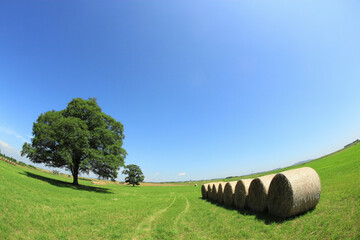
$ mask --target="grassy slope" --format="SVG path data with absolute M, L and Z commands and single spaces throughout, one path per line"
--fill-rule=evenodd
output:
M 234 209 L 228 209 L 201 199 L 200 188 L 191 186 L 133 187 L 110 184 L 105 186 L 93 187 L 89 181 L 80 181 L 84 186 L 77 188 L 70 185 L 71 179 L 39 171 L 12 165 L 0 161 L 0 239 L 173 239 L 234 239 L 245 238 L 263 239 L 274 238 L 278 239 L 301 238 L 331 239 L 342 238 L 360 238 L 360 174 L 360 144 L 331 155 L 296 167 L 309 166 L 313 168 L 319 173 L 322 184 L 322 192 L 320 201 L 316 209 L 303 215 L 284 221 L 272 218 L 266 214 L 255 215 L 248 211 L 239 212 Z

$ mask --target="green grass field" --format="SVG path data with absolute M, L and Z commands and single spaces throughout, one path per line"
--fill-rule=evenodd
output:
M 202 199 L 200 186 L 147 186 L 133 187 L 125 185 L 109 184 L 105 186 L 92 186 L 90 181 L 80 180 L 81 187 L 75 187 L 70 184 L 71 178 L 55 175 L 32 169 L 13 165 L 0 161 L 0 239 L 244 239 L 360 239 L 360 143 L 344 150 L 308 163 L 291 167 L 296 168 L 306 166 L 314 168 L 321 177 L 322 191 L 320 201 L 315 209 L 302 215 L 286 220 L 273 218 L 267 214 L 254 214 L 248 211 L 239 211 L 235 209 L 228 209 Z M 236 179 L 225 179 L 231 181 Z

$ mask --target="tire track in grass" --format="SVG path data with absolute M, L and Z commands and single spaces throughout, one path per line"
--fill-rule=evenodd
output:
M 179 222 L 180 220 L 183 216 L 185 214 L 188 212 L 190 205 L 190 204 L 187 197 L 183 194 L 182 193 L 182 197 L 184 197 L 186 201 L 186 205 L 184 210 L 183 211 L 179 213 L 174 222 L 174 225 L 177 232 L 179 233 Z M 182 238 L 183 240 L 183 236 L 179 236 L 181 240 Z
M 175 220 L 174 224 L 177 225 L 177 224 L 184 214 L 188 212 L 190 205 L 187 197 L 183 194 L 181 194 L 183 198 L 184 197 L 186 201 L 186 206 L 184 210 L 178 214 L 178 215 Z
M 135 233 L 133 237 L 131 238 L 134 240 L 144 238 L 142 239 L 147 239 L 148 237 L 147 235 L 149 234 L 152 228 L 152 224 L 155 219 L 160 215 L 166 212 L 175 202 L 177 198 L 177 197 L 175 194 L 173 201 L 166 207 L 156 212 L 152 215 L 141 222 L 135 231 Z M 174 195 L 173 191 L 170 195 Z
M 179 193 L 177 199 L 173 205 L 169 208 L 167 212 L 166 212 L 160 216 L 154 221 L 153 226 L 151 232 L 151 239 L 170 239 L 179 238 L 179 229 L 178 225 L 179 221 L 182 217 L 188 210 L 187 203 L 187 198 L 183 194 Z

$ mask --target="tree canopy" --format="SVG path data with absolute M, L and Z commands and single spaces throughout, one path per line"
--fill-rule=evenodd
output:
M 139 166 L 138 166 L 134 164 L 131 164 L 126 166 L 122 173 L 126 175 L 129 175 L 125 178 L 125 182 L 126 182 L 133 185 L 133 186 L 138 185 L 141 183 L 139 182 L 143 182 L 145 177 L 144 176 Z
M 76 98 L 69 102 L 66 109 L 59 111 L 52 110 L 40 115 L 37 120 L 33 125 L 33 137 L 30 143 L 24 143 L 21 154 L 26 155 L 33 163 L 43 163 L 47 166 L 70 170 L 73 176 L 73 184 L 78 186 L 78 172 L 87 174 L 91 171 L 100 177 L 107 179 L 115 180 L 117 176 L 119 168 L 123 166 L 127 153 L 122 147 L 124 138 L 123 129 L 123 125 L 110 116 L 105 114 L 98 105 L 95 98 L 90 98 L 86 100 L 80 98 Z

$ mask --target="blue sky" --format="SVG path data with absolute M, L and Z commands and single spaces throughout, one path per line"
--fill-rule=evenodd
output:
M 42 112 L 64 109 L 71 99 L 96 97 L 104 112 L 124 124 L 126 137 L 123 145 L 129 154 L 125 164 L 137 164 L 143 169 L 146 181 L 173 181 L 217 178 L 251 173 L 290 165 L 298 161 L 315 158 L 336 150 L 360 137 L 360 93 L 360 1 L 121 1 L 0 1 L 0 147 L 3 152 L 14 154 L 31 138 L 33 123 Z

